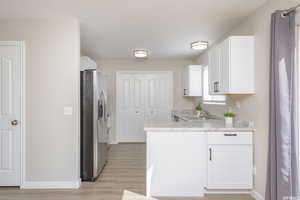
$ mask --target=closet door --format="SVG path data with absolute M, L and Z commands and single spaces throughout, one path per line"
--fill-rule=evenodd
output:
M 153 73 L 155 74 L 150 74 L 146 75 L 145 79 L 146 85 L 145 83 L 146 88 L 145 89 L 146 93 L 145 104 L 145 118 L 146 122 L 161 121 L 165 121 L 170 120 L 171 116 L 171 99 L 172 89 L 171 85 L 172 83 L 171 76 L 167 73 L 158 74 Z
M 171 119 L 172 99 L 173 92 L 172 85 L 172 73 L 166 72 L 138 72 L 121 72 L 117 76 L 117 93 L 116 97 L 117 105 L 117 136 L 118 142 L 146 142 L 146 136 L 144 130 L 144 124 L 153 121 L 165 121 Z
M 129 74 L 123 74 L 119 76 L 118 85 L 118 91 L 117 100 L 118 104 L 117 109 L 117 124 L 118 130 L 119 142 L 145 142 L 145 135 L 143 131 L 144 125 L 144 105 L 145 99 L 144 101 L 145 94 L 144 85 L 145 83 L 142 76 Z

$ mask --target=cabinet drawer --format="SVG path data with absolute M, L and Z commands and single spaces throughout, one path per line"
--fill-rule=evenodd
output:
M 208 144 L 252 144 L 252 132 L 209 132 L 208 135 Z

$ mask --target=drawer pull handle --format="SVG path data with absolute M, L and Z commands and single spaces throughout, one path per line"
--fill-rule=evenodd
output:
M 209 148 L 209 160 L 212 161 L 212 150 L 213 149 Z
M 224 136 L 237 136 L 237 134 L 224 134 Z

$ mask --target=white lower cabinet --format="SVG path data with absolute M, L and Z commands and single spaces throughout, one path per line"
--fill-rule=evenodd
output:
M 252 189 L 253 185 L 252 181 L 253 179 L 252 156 L 252 145 L 227 145 L 208 145 L 209 156 L 208 157 L 208 177 L 207 188 L 210 189 Z
M 252 132 L 240 132 L 236 133 L 230 132 L 220 132 L 162 131 L 147 131 L 147 196 L 165 196 L 192 197 L 203 196 L 209 190 L 220 190 L 218 193 L 225 190 L 238 191 L 242 189 L 252 189 L 253 185 L 253 153 Z
M 147 132 L 147 196 L 166 196 L 170 197 L 174 196 L 183 197 L 189 197 L 204 196 L 204 189 L 206 182 L 206 134 L 197 132 Z
M 208 146 L 207 169 L 208 173 L 207 178 L 207 189 L 252 189 L 253 187 L 253 136 L 252 132 L 212 132 L 208 134 Z

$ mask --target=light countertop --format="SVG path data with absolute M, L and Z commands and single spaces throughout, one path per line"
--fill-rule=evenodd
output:
M 234 125 L 226 125 L 224 120 L 204 120 L 202 121 L 188 121 L 190 122 L 182 121 L 177 122 L 173 121 L 155 122 L 150 122 L 144 125 L 144 129 L 146 132 L 159 131 L 191 131 L 212 132 L 219 132 L 217 131 L 224 132 L 238 132 L 255 131 L 255 129 L 254 128 L 249 126 L 248 123 L 242 122 L 236 122 L 232 124 Z

